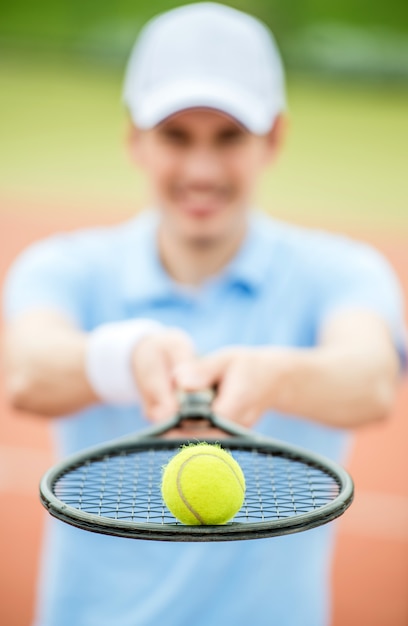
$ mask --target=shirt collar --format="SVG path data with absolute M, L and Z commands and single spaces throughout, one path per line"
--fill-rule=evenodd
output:
M 167 273 L 162 265 L 158 254 L 157 241 L 158 214 L 152 210 L 148 210 L 131 221 L 126 233 L 128 237 L 124 257 L 123 280 L 124 296 L 127 301 L 136 302 L 156 302 L 189 295 L 188 290 L 176 283 Z M 271 222 L 267 217 L 257 212 L 252 212 L 248 219 L 248 229 L 244 240 L 236 255 L 220 274 L 216 280 L 225 285 L 238 285 L 248 292 L 254 294 L 259 291 L 266 277 L 271 258 L 270 251 L 270 242 L 265 241 L 265 231 L 270 230 L 264 227 Z
M 127 231 L 124 255 L 123 280 L 124 296 L 127 301 L 136 302 L 153 301 L 165 299 L 174 293 L 175 283 L 166 272 L 162 265 L 158 254 L 156 237 L 158 221 L 158 214 L 152 210 L 147 210 L 130 222 L 130 227 Z
M 240 248 L 235 256 L 222 273 L 226 280 L 233 284 L 239 285 L 249 292 L 256 294 L 261 288 L 266 278 L 271 258 L 271 253 L 270 246 L 264 235 L 270 230 L 265 227 L 271 223 L 265 216 L 260 213 L 254 211 L 249 215 L 248 222 L 248 228 L 246 236 Z

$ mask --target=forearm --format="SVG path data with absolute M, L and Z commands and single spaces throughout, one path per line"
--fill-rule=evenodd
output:
M 323 346 L 314 349 L 289 351 L 283 358 L 279 373 L 271 385 L 270 407 L 286 414 L 293 414 L 326 424 L 341 427 L 351 427 L 384 418 L 392 408 L 398 371 L 397 359 L 390 350 L 390 355 L 378 354 L 375 349 L 369 350 L 358 347 Z M 276 354 L 270 354 L 276 364 Z
M 42 310 L 29 313 L 9 325 L 5 334 L 5 353 L 6 389 L 12 405 L 18 409 L 49 416 L 56 416 L 75 412 L 95 402 L 103 402 L 111 405 L 130 406 L 138 403 L 150 419 L 167 419 L 177 411 L 177 397 L 172 378 L 172 368 L 180 362 L 195 358 L 195 349 L 189 336 L 177 329 L 164 327 L 156 321 L 141 318 L 103 324 L 88 334 L 81 331 L 60 314 Z
M 369 312 L 353 310 L 349 312 L 342 312 L 325 324 L 321 330 L 318 347 L 305 349 L 269 346 L 259 347 L 236 346 L 225 348 L 201 358 L 195 362 L 182 365 L 174 373 L 174 379 L 179 388 L 193 391 L 216 386 L 218 391 L 212 407 L 216 414 L 251 428 L 265 412 L 270 410 L 301 417 L 337 427 L 352 427 L 385 417 L 393 405 L 399 369 L 398 357 L 388 327 L 381 318 Z
M 10 330 L 5 342 L 6 391 L 12 405 L 17 409 L 49 416 L 56 416 L 71 413 L 89 405 L 97 400 L 96 396 L 88 382 L 85 371 L 85 355 L 86 335 L 73 328 L 57 327 L 53 329 L 52 325 L 47 330 L 33 332 L 33 328 L 20 326 Z

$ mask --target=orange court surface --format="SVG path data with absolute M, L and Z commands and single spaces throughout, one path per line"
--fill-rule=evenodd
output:
M 406 379 L 402 385 L 394 412 L 387 422 L 363 428 L 358 431 L 348 467 L 354 479 L 356 487 L 355 502 L 338 523 L 338 538 L 333 576 L 334 598 L 333 626 L 408 626 L 408 385 Z M 3 391 L 3 377 L 0 372 L 0 517 L 1 521 L 0 544 L 1 555 L 0 582 L 0 626 L 31 626 L 41 534 L 46 513 L 39 502 L 38 483 L 41 475 L 53 461 L 47 429 L 47 420 L 13 412 L 7 406 Z M 78 213 L 58 216 L 29 217 L 13 210 L 12 203 L 8 203 L 8 212 L 0 215 L 0 285 L 13 258 L 30 242 L 59 230 L 95 223 L 95 217 L 79 218 Z M 408 302 L 408 244 L 402 233 L 349 233 L 376 245 L 386 255 L 397 271 Z

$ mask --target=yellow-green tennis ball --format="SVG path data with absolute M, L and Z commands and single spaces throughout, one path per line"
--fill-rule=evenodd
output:
M 245 478 L 239 465 L 228 451 L 223 450 L 220 446 L 201 443 L 183 447 L 179 453 L 175 455 L 164 469 L 162 483 L 162 496 L 171 513 L 182 523 L 190 525 L 215 525 L 227 523 L 239 510 L 243 503 L 245 492 Z

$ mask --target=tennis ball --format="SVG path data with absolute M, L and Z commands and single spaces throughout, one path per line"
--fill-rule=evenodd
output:
M 242 470 L 230 453 L 224 450 L 218 445 L 212 445 L 205 443 L 186 445 L 170 461 L 164 469 L 162 481 L 162 496 L 171 513 L 182 523 L 190 525 L 214 525 L 223 524 L 230 520 L 240 509 L 244 500 L 245 488 L 245 480 Z

